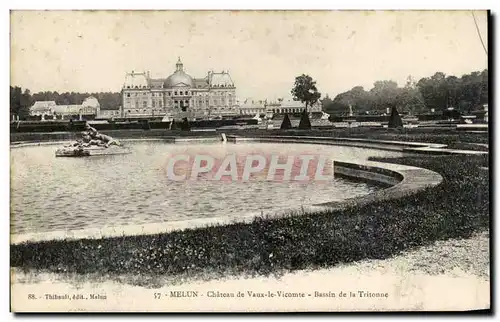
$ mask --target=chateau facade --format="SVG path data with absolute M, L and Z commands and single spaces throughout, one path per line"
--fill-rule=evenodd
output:
M 184 71 L 183 64 L 179 57 L 174 73 L 164 79 L 156 79 L 150 78 L 149 72 L 137 73 L 127 73 L 122 90 L 122 98 L 121 117 L 149 117 L 170 115 L 174 117 L 205 118 L 212 116 L 227 115 L 235 115 L 239 113 L 235 96 L 236 88 L 228 72 L 224 71 L 217 73 L 210 71 L 202 78 L 193 78 Z

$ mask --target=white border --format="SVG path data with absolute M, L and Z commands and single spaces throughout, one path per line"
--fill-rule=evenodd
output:
M 342 2 L 333 2 L 321 0 L 295 1 L 264 1 L 260 0 L 248 1 L 241 1 L 213 0 L 209 2 L 197 0 L 186 0 L 174 2 L 156 1 L 149 0 L 139 1 L 124 0 L 117 2 L 93 0 L 83 1 L 45 1 L 41 3 L 36 1 L 17 1 L 10 6 L 11 9 L 98 9 L 113 9 L 117 8 L 122 9 L 251 9 L 255 10 L 274 9 L 296 10 L 313 9 L 358 9 L 362 10 L 371 9 L 384 9 L 388 10 L 399 9 L 421 9 L 425 10 L 446 9 L 485 9 L 494 8 L 496 0 L 464 1 L 466 0 L 442 1 L 431 0 L 411 1 L 393 1 L 389 0 L 381 1 L 353 0 Z

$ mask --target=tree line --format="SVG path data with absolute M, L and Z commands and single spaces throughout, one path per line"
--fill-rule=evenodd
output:
M 335 115 L 344 115 L 348 113 L 350 104 L 355 114 L 384 114 L 388 108 L 396 107 L 399 112 L 406 114 L 424 114 L 432 111 L 439 112 L 450 107 L 466 114 L 488 103 L 488 70 L 486 69 L 481 72 L 477 71 L 458 77 L 437 72 L 432 77 L 425 77 L 417 81 L 409 75 L 404 86 L 400 88 L 397 83 L 391 80 L 376 81 L 372 89 L 367 91 L 361 86 L 355 86 L 350 90 L 339 94 L 332 100 L 328 95 L 321 101 L 325 112 Z
M 367 91 L 361 86 L 355 86 L 350 90 L 336 95 L 333 101 L 327 94 L 321 101 L 324 111 L 333 115 L 345 115 L 349 113 L 349 105 L 355 114 L 385 114 L 388 108 L 396 107 L 401 114 L 424 114 L 432 111 L 439 112 L 449 107 L 453 107 L 462 113 L 467 114 L 484 104 L 488 103 L 488 70 L 486 69 L 481 72 L 477 71 L 458 77 L 437 72 L 432 77 L 424 77 L 417 82 L 413 77 L 409 76 L 404 86 L 400 88 L 397 83 L 391 80 L 376 81 L 371 89 Z M 93 96 L 97 98 L 102 109 L 117 109 L 121 104 L 121 93 L 117 92 L 84 93 L 74 92 L 66 92 L 62 93 L 47 91 L 31 94 L 30 90 L 10 86 L 10 113 L 16 115 L 23 119 L 29 114 L 29 107 L 33 105 L 35 101 L 54 101 L 59 105 L 81 104 L 86 97 Z M 310 106 L 321 97 L 315 86 L 315 82 L 308 75 L 302 75 L 297 78 L 292 94 L 297 99 L 308 102 Z
M 18 115 L 21 119 L 25 118 L 29 113 L 29 108 L 37 101 L 55 101 L 57 105 L 80 105 L 87 97 L 92 96 L 98 99 L 101 109 L 117 109 L 121 104 L 121 93 L 117 92 L 82 93 L 76 92 L 66 92 L 62 93 L 47 91 L 31 94 L 29 89 L 23 89 L 17 86 L 10 86 L 10 114 Z

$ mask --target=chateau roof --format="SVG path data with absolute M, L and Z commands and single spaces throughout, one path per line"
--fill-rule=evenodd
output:
M 171 88 L 184 85 L 194 88 L 204 88 L 213 87 L 217 88 L 234 87 L 234 83 L 228 71 L 223 71 L 219 73 L 210 71 L 206 77 L 202 78 L 193 78 L 184 71 L 183 65 L 179 57 L 175 72 L 166 78 L 151 79 L 148 72 L 139 73 L 132 71 L 131 73 L 127 73 L 124 82 L 124 88 L 138 89 L 147 88 Z
M 171 88 L 180 85 L 185 85 L 191 87 L 194 85 L 192 77 L 186 73 L 184 71 L 180 70 L 169 76 L 165 81 L 164 86 L 167 88 Z
M 144 88 L 148 86 L 148 82 L 146 73 L 135 73 L 133 70 L 132 73 L 127 73 L 125 78 L 124 87 L 125 88 Z
M 194 87 L 193 78 L 185 72 L 183 68 L 183 64 L 181 61 L 180 56 L 176 65 L 176 71 L 166 79 L 164 85 L 166 88 L 170 88 L 181 85 L 185 85 L 190 87 Z
M 56 102 L 54 101 L 36 101 L 32 107 L 31 105 L 30 111 L 33 112 L 44 112 L 56 106 Z
M 100 107 L 100 103 L 99 103 L 98 99 L 92 96 L 88 96 L 90 97 L 85 98 L 83 102 L 82 101 L 82 106 L 85 107 L 91 107 L 95 108 Z
M 209 80 L 210 86 L 215 87 L 234 87 L 234 83 L 228 72 L 223 71 L 220 73 L 209 72 Z
M 162 78 L 158 79 L 149 79 L 149 86 L 152 88 L 162 88 L 164 83 L 166 79 Z
M 207 77 L 203 78 L 197 78 L 193 79 L 195 87 L 198 88 L 205 88 L 209 86 L 209 82 Z

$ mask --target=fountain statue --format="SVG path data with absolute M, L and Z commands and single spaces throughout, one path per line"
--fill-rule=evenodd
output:
M 95 155 L 122 154 L 129 153 L 128 149 L 123 148 L 121 144 L 110 136 L 100 133 L 94 128 L 87 123 L 85 126 L 85 131 L 81 132 L 81 138 L 70 144 L 56 150 L 56 157 L 81 157 Z

